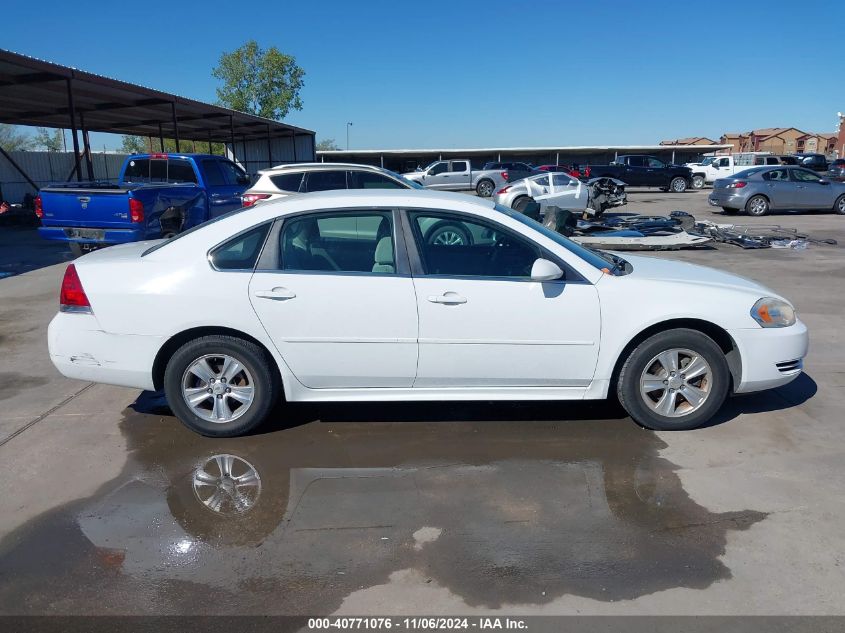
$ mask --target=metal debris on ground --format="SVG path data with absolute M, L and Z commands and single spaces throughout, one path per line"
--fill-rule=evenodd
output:
M 810 244 L 819 245 L 837 245 L 837 240 L 828 238 L 817 238 L 801 232 L 794 228 L 783 227 L 779 225 L 747 225 L 719 224 L 708 221 L 698 221 L 695 225 L 694 233 L 710 236 L 715 242 L 733 244 L 745 249 L 774 248 L 801 250 L 807 249 Z

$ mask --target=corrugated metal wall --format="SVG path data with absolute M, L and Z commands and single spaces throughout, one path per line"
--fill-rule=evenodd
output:
M 41 187 L 54 183 L 66 181 L 74 167 L 73 152 L 39 152 L 15 151 L 9 153 L 13 160 Z M 20 203 L 27 192 L 35 196 L 36 191 L 5 157 L 0 154 L 0 198 L 11 203 Z M 95 180 L 116 180 L 125 158 L 127 154 L 110 154 L 94 153 L 92 157 Z M 88 180 L 87 168 L 84 160 L 81 160 L 82 180 Z
M 236 140 L 234 147 L 234 159 L 252 175 L 258 171 L 275 165 L 298 162 L 312 162 L 316 160 L 315 151 L 314 136 L 308 135 L 298 135 L 296 139 L 296 150 L 294 154 L 293 137 L 273 138 L 268 145 L 266 138 L 241 142 Z M 227 149 L 231 150 L 231 145 L 227 145 Z

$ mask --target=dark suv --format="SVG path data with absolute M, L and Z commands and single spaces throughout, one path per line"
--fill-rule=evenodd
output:
M 823 154 L 803 153 L 797 153 L 794 155 L 798 160 L 800 166 L 819 172 L 828 172 L 828 162 L 826 158 Z
M 829 164 L 827 175 L 827 179 L 845 182 L 845 158 L 841 158 L 835 160 Z

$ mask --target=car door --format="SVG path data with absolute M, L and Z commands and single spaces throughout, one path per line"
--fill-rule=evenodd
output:
M 284 219 L 271 233 L 260 264 L 250 282 L 250 300 L 255 311 L 279 352 L 298 381 L 311 389 L 411 387 L 416 373 L 418 321 L 415 293 L 402 241 L 397 255 L 393 211 L 356 209 L 303 214 Z
M 465 160 L 454 160 L 450 162 L 450 170 L 448 174 L 448 181 L 447 186 L 443 188 L 455 191 L 460 190 L 471 189 L 471 171 L 469 161 Z
M 419 361 L 414 388 L 485 387 L 585 387 L 592 381 L 598 352 L 600 328 L 599 300 L 595 288 L 570 271 L 568 279 L 541 283 L 529 280 L 531 267 L 539 256 L 551 256 L 522 234 L 488 220 L 453 212 L 408 210 L 402 219 L 407 221 L 406 234 L 415 250 L 412 258 L 419 317 Z M 433 223 L 462 226 L 471 239 L 470 243 L 439 244 L 425 237 L 432 232 L 424 230 Z
M 763 172 L 761 177 L 764 182 L 763 187 L 763 193 L 769 198 L 771 209 L 787 209 L 794 208 L 796 201 L 796 183 L 790 180 L 789 171 L 786 167 Z
M 449 165 L 449 161 L 439 161 L 429 167 L 422 180 L 424 187 L 434 189 L 447 189 L 450 181 Z
M 656 158 L 650 157 L 646 157 L 646 168 L 647 180 L 650 186 L 668 186 L 670 180 L 668 174 L 666 164 Z
M 245 172 L 230 161 L 216 158 L 204 158 L 201 163 L 209 201 L 209 214 L 211 218 L 221 215 L 242 206 L 241 196 L 249 183 L 249 179 Z
M 798 168 L 792 168 L 791 173 L 795 188 L 795 199 L 793 207 L 797 209 L 832 209 L 836 197 L 836 193 L 833 187 L 816 173 L 808 169 Z
M 631 156 L 626 158 L 625 169 L 626 176 L 622 178 L 633 185 L 640 186 L 650 186 L 651 180 L 646 166 L 645 157 L 639 156 Z

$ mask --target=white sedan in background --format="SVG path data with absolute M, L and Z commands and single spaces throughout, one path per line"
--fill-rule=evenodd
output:
M 703 267 L 644 257 L 620 257 L 588 250 L 514 211 L 482 200 L 445 193 L 397 190 L 306 194 L 234 212 L 168 240 L 115 246 L 88 254 L 69 265 L 62 285 L 60 310 L 49 327 L 49 352 L 56 367 L 68 377 L 165 392 L 174 414 L 190 428 L 209 437 L 245 434 L 266 419 L 283 393 L 285 401 L 556 400 L 601 399 L 615 392 L 634 421 L 653 429 L 690 429 L 709 421 L 728 395 L 785 385 L 801 373 L 808 342 L 807 331 L 786 299 L 752 281 Z M 472 239 L 454 243 L 432 238 L 442 226 L 460 227 Z

